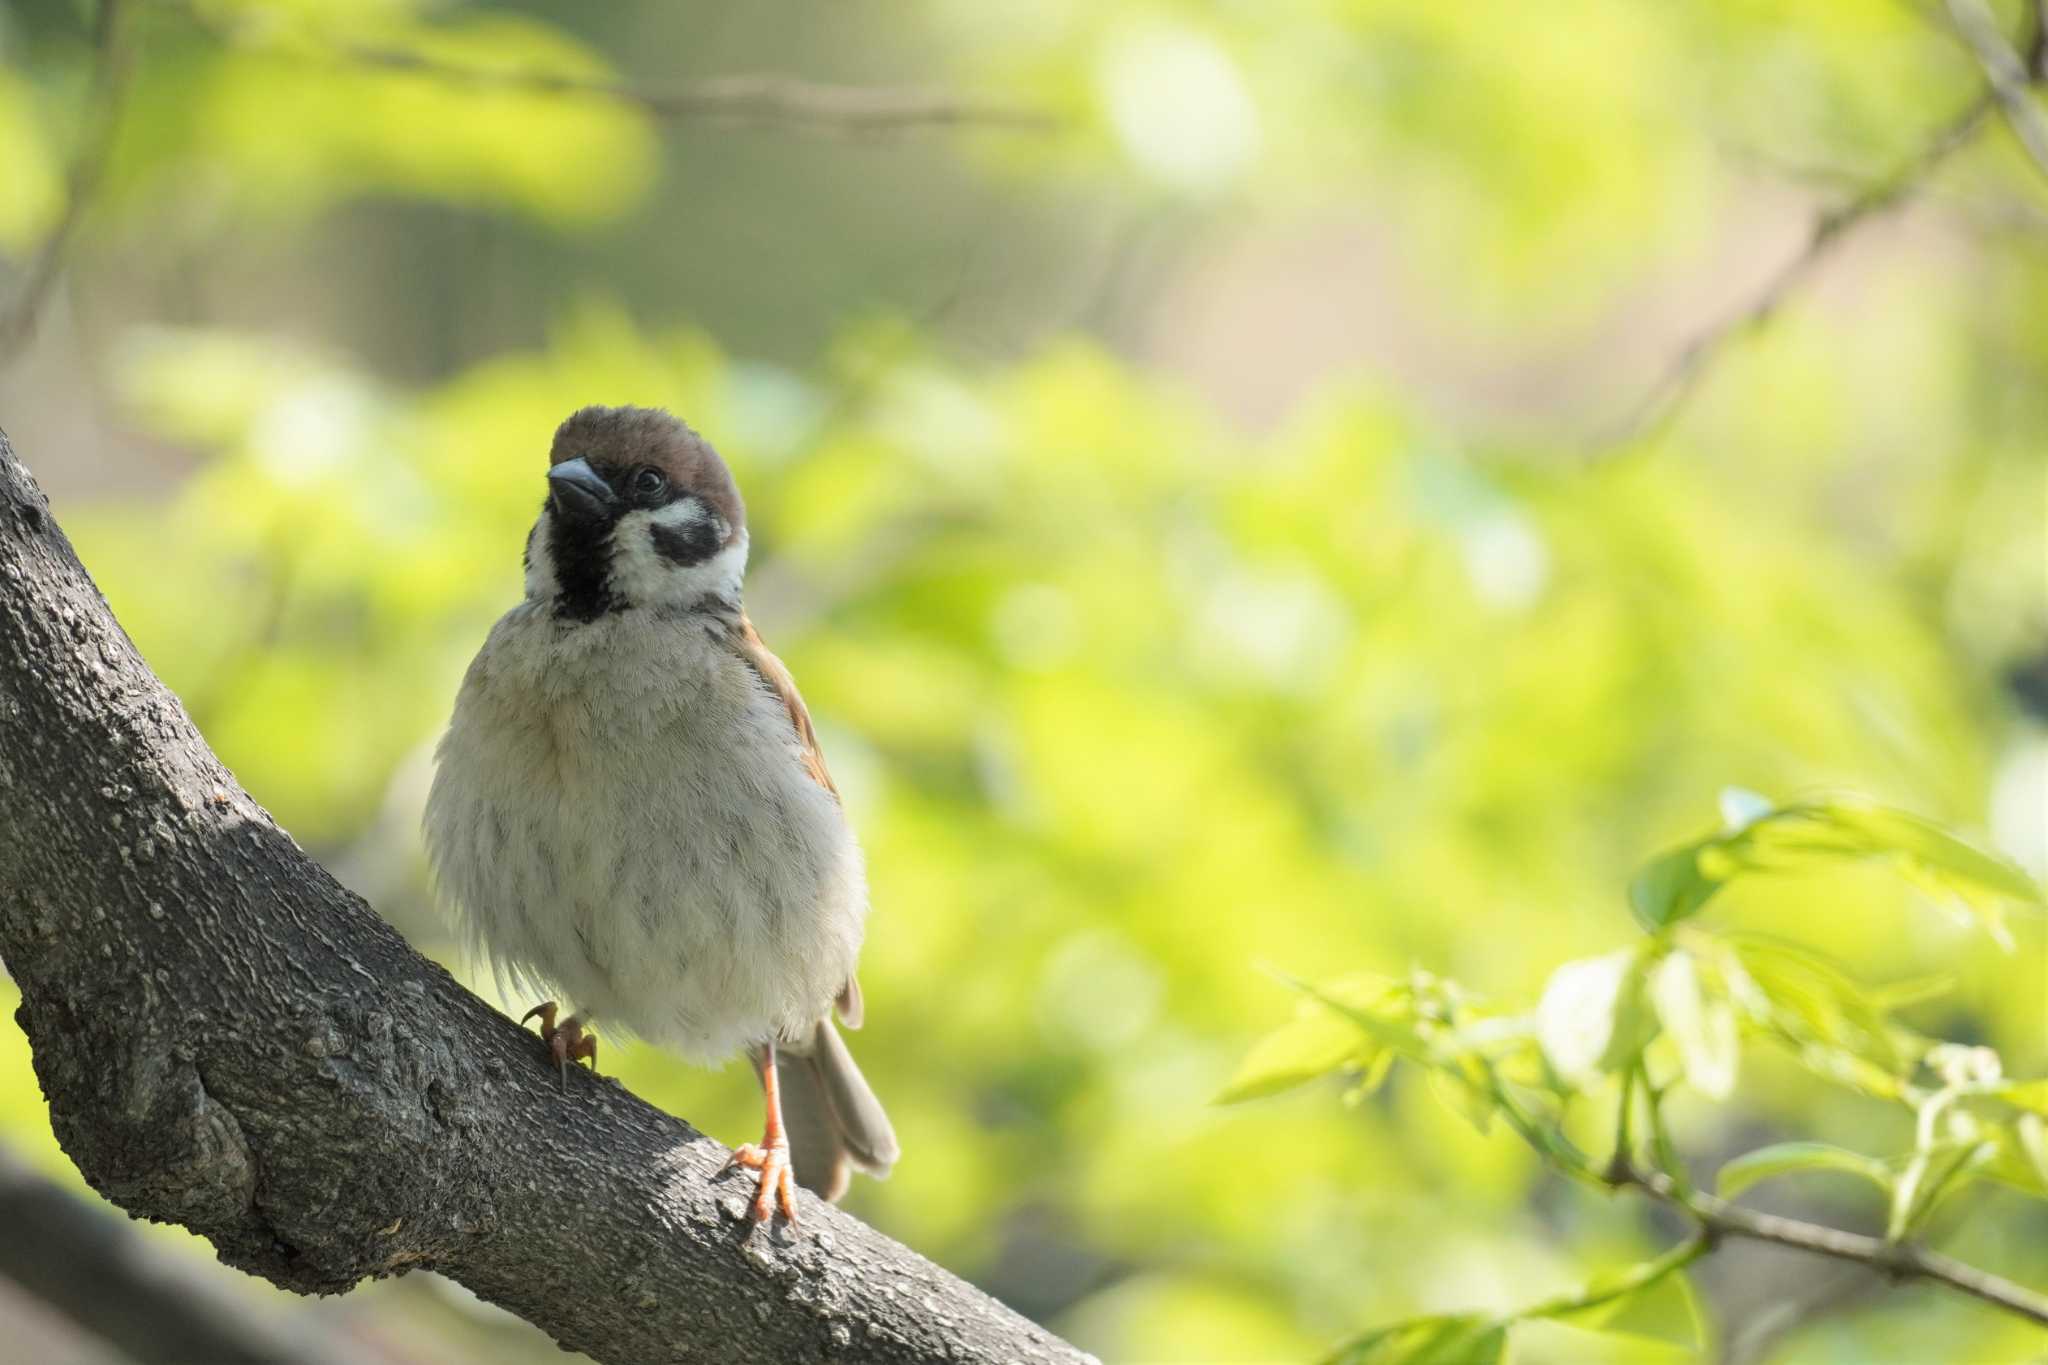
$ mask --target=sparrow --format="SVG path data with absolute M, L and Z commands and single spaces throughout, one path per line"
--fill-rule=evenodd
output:
M 545 500 L 524 546 L 525 598 L 497 621 L 461 682 L 424 813 L 424 841 L 438 886 L 469 946 L 511 984 L 551 997 L 532 1009 L 557 1070 L 596 1057 L 595 1019 L 710 1066 L 744 1050 L 754 1064 L 766 1102 L 763 1140 L 735 1150 L 733 1162 L 758 1172 L 752 1218 L 796 1217 L 791 1177 L 829 1201 L 843 1194 L 853 1168 L 885 1176 L 900 1155 L 893 1128 L 833 1023 L 859 1028 L 864 1006 L 855 974 L 868 905 L 863 858 L 792 676 L 750 623 L 740 597 L 749 544 L 744 504 L 727 464 L 695 430 L 658 408 L 589 406 L 570 415 L 553 434 Z M 561 1021 L 556 996 L 577 1006 Z

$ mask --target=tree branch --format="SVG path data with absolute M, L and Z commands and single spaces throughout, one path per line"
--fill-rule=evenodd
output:
M 122 0 L 101 0 L 95 24 L 93 73 L 89 86 L 85 128 L 67 171 L 65 201 L 58 219 L 37 250 L 12 301 L 0 316 L 0 364 L 12 359 L 32 336 L 43 304 L 60 274 L 66 252 L 103 177 L 126 94 L 131 63 L 126 36 L 126 17 Z
M 331 1333 L 296 1329 L 255 1314 L 241 1296 L 223 1292 L 212 1267 L 152 1245 L 127 1222 L 33 1172 L 5 1152 L 0 1152 L 0 1226 L 9 1230 L 0 1240 L 0 1274 L 141 1365 L 285 1365 L 368 1365 L 368 1357 Z
M 1712 361 L 1735 339 L 1760 329 L 1773 318 L 1789 298 L 1846 237 L 1869 220 L 1889 212 L 1917 192 L 1924 182 L 1972 139 L 1998 104 L 1996 95 L 1988 89 L 1948 121 L 1915 154 L 1891 174 L 1815 217 L 1801 250 L 1781 266 L 1748 303 L 1690 338 L 1634 411 L 1620 424 L 1595 442 L 1596 453 L 1618 449 L 1657 433 L 1668 425 L 1689 398 Z
M 208 1237 L 226 1263 L 298 1292 L 343 1292 L 364 1279 L 432 1267 L 603 1362 L 1079 1362 L 1082 1354 L 929 1262 L 804 1193 L 799 1232 L 747 1222 L 741 1178 L 722 1178 L 726 1149 L 608 1082 L 578 1071 L 563 1090 L 529 1035 L 459 986 L 296 847 L 208 750 L 181 707 L 136 654 L 0 432 L 0 956 L 23 993 L 19 1013 L 58 1140 L 96 1190 L 138 1217 L 181 1224 Z
M 1608 1178 L 1617 1186 L 1635 1187 L 1690 1214 L 1709 1234 L 1757 1240 L 1856 1263 L 1896 1279 L 1919 1279 L 1938 1283 L 1978 1298 L 2038 1324 L 2048 1327 L 2048 1297 L 1992 1273 L 1906 1242 L 1895 1242 L 1751 1210 L 1700 1191 L 1685 1192 L 1668 1176 L 1618 1159 Z
M 1887 213 L 1911 197 L 1957 152 L 1968 145 L 1994 111 L 2002 111 L 2044 174 L 2048 174 L 2048 125 L 2028 88 L 2048 80 L 2048 0 L 2038 0 L 2031 6 L 2024 52 L 2014 52 L 1979 0 L 1948 0 L 1954 23 L 1985 69 L 1990 84 L 1896 170 L 1815 218 L 1801 251 L 1783 265 L 1745 306 L 1699 333 L 1684 346 L 1632 415 L 1595 443 L 1596 452 L 1622 448 L 1666 427 L 1694 390 L 1708 366 L 1730 342 L 1764 326 L 1842 240 L 1867 221 Z
M 445 61 L 418 51 L 384 45 L 351 42 L 324 49 L 300 49 L 265 43 L 244 28 L 223 24 L 182 4 L 177 7 L 196 24 L 224 42 L 292 55 L 323 56 L 359 65 L 423 76 L 456 85 L 569 97 L 592 97 L 632 106 L 658 118 L 775 127 L 825 135 L 866 136 L 969 126 L 1032 132 L 1050 131 L 1059 122 L 1046 111 L 966 98 L 948 92 L 900 86 L 862 86 L 822 83 L 781 75 L 743 73 L 663 86 L 649 86 L 537 69 L 495 69 Z
M 2031 43 L 2036 55 L 2026 60 L 2010 45 L 1982 0 L 1948 0 L 1947 7 L 1955 28 L 1983 68 L 2002 115 L 2041 173 L 2048 177 L 2048 120 L 2029 92 L 2030 83 L 2040 79 L 2039 52 L 2046 30 L 2038 28 Z M 2037 11 L 2035 25 L 2043 22 Z
M 638 107 L 657 117 L 781 127 L 811 132 L 858 136 L 932 128 L 975 126 L 1042 132 L 1055 126 L 1055 120 L 1043 111 L 969 100 L 945 92 L 911 87 L 824 84 L 782 75 L 747 74 L 716 77 L 663 87 L 646 87 L 538 71 L 493 71 L 440 62 L 411 51 L 355 46 L 344 50 L 351 61 L 430 76 L 451 83 L 573 96 L 593 96 Z
M 1561 1133 L 1552 1131 L 1525 1110 L 1490 1068 L 1491 1097 L 1519 1136 L 1565 1174 L 1606 1188 L 1636 1188 L 1692 1216 L 1710 1242 L 1728 1236 L 1759 1240 L 1861 1264 L 1896 1279 L 1925 1279 L 1969 1294 L 2048 1327 L 2048 1298 L 2010 1280 L 1909 1243 L 1890 1241 L 1754 1211 L 1692 1188 L 1666 1171 L 1642 1167 L 1627 1146 L 1618 1146 L 1609 1162 L 1599 1170 Z M 1682 1172 L 1663 1127 L 1658 1095 L 1645 1074 L 1640 1076 L 1659 1160 Z

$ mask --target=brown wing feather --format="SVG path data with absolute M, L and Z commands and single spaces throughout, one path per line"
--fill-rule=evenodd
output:
M 838 794 L 826 767 L 813 725 L 789 671 L 764 643 L 748 618 L 742 612 L 732 639 L 740 656 L 778 698 L 788 713 L 800 744 L 803 764 L 808 775 L 837 799 Z
M 836 799 L 838 794 L 827 769 L 812 722 L 788 669 L 766 646 L 743 610 L 731 638 L 739 655 L 785 707 L 800 744 L 802 759 L 807 774 Z M 842 1019 L 849 1028 L 860 1028 L 864 1010 L 857 979 L 850 977 L 834 1002 Z

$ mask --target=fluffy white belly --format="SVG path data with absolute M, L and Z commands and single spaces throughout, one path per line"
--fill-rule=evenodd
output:
M 631 613 L 568 626 L 524 605 L 502 618 L 465 679 L 439 758 L 426 815 L 427 848 L 442 887 L 473 941 L 516 981 L 561 992 L 578 1010 L 709 1063 L 768 1038 L 804 1037 L 854 971 L 867 907 L 860 853 L 835 797 L 806 776 L 788 713 L 745 663 L 718 641 L 716 622 L 684 613 L 651 625 Z

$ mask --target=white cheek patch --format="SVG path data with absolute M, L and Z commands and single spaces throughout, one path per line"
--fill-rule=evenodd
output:
M 699 499 L 689 496 L 651 512 L 637 509 L 622 516 L 614 528 L 611 588 L 616 597 L 631 605 L 686 604 L 707 595 L 736 599 L 745 565 L 747 542 L 744 532 L 712 556 L 692 565 L 680 565 L 662 553 L 653 540 L 656 528 L 685 529 L 708 523 L 717 538 L 724 536 L 724 522 Z

